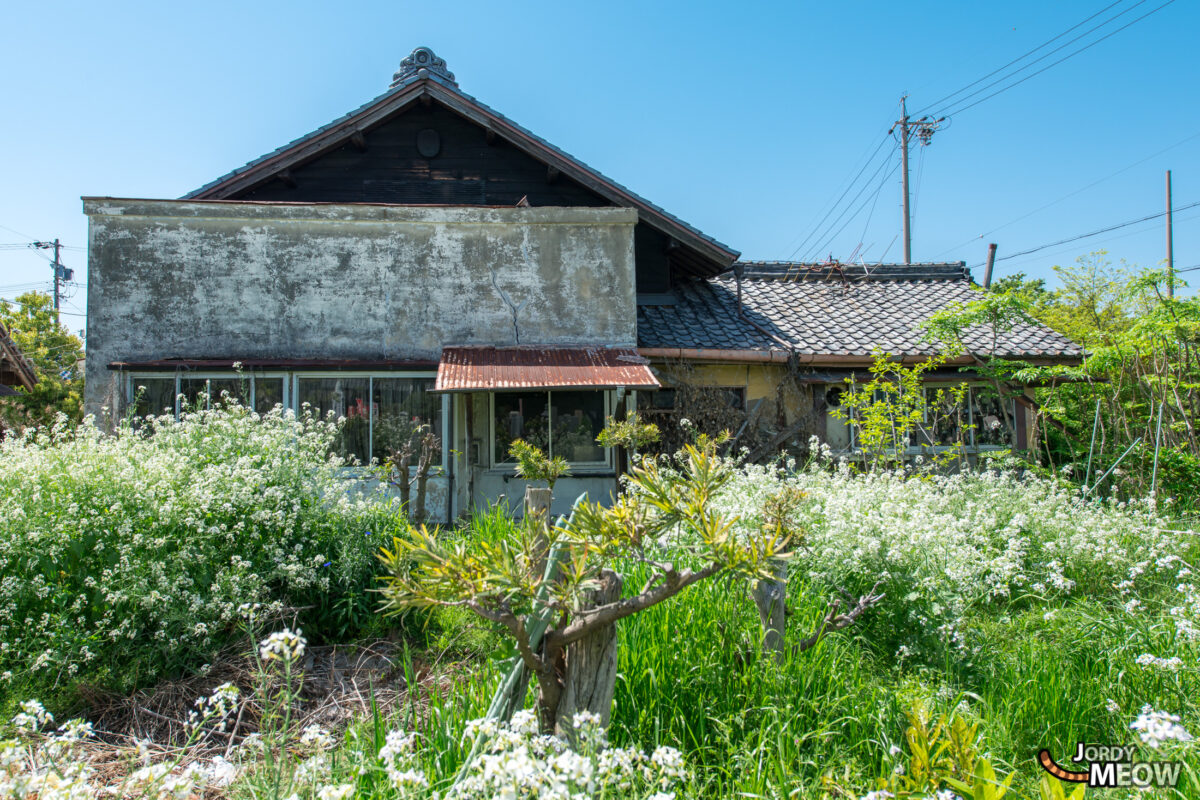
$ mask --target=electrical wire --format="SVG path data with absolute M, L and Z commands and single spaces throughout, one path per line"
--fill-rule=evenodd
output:
M 841 233 L 863 210 L 874 198 L 868 197 L 857 208 L 840 228 L 825 237 L 822 244 L 818 245 L 813 252 L 818 254 L 836 239 Z M 900 164 L 896 162 L 880 181 L 875 191 L 874 196 L 876 198 L 891 177 L 900 168 Z M 869 184 L 861 189 L 859 195 L 868 188 Z M 884 162 L 882 167 L 888 162 Z M 857 200 L 858 196 L 854 199 Z
M 884 159 L 879 162 L 876 168 L 838 215 L 821 232 L 813 245 L 805 253 L 801 261 L 806 263 L 818 258 L 821 251 L 845 228 L 845 223 L 834 232 L 834 228 L 846 216 L 862 196 L 864 192 L 868 191 L 880 173 L 892 161 L 891 157 L 900 145 L 895 144 Z M 862 206 L 850 218 L 856 217 Z
M 940 116 L 947 116 L 959 114 L 988 100 L 1031 79 L 1102 42 L 1121 32 L 1140 21 L 1150 16 L 1175 2 L 1177 0 L 1166 0 L 1168 1 L 1137 18 L 1093 41 L 1081 48 L 1013 83 L 1003 87 L 965 106 L 945 110 L 936 114 Z M 1012 77 L 1021 70 L 1017 70 L 1009 75 L 990 84 L 979 91 L 983 91 Z M 1059 47 L 1042 57 L 1048 56 L 1063 48 Z M 966 100 L 978 93 L 978 91 L 961 99 Z M 1139 0 L 1139 5 L 1146 0 Z M 1026 66 L 1032 66 L 1035 61 Z M 1097 30 L 1093 27 L 1092 31 Z
M 1168 213 L 1164 211 L 1137 219 L 1116 224 L 1090 232 L 1014 253 L 994 260 L 996 263 L 1027 255 L 1061 245 L 1070 243 L 1137 224 L 1164 217 Z M 1171 212 L 1176 213 L 1200 206 L 1200 201 L 1173 208 Z M 974 266 L 982 266 L 982 262 Z
M 1051 252 L 1041 251 L 1044 255 L 1040 257 L 1025 257 L 1008 265 L 1009 269 L 1038 261 L 1042 258 L 1050 257 L 1051 258 L 1071 252 L 1075 248 L 1065 246 L 1060 249 L 1048 248 Z M 1147 230 L 1132 230 L 1126 232 L 1104 237 L 1098 244 L 1104 246 L 1108 244 L 1135 236 L 1143 236 L 1147 234 Z M 1200 219 L 1200 214 L 1175 218 L 1176 227 L 1181 223 L 1195 219 Z M 978 264 L 971 268 L 977 268 Z
M 941 98 L 914 112 L 914 116 L 920 116 L 933 107 L 939 106 L 944 102 L 973 87 L 993 76 L 1014 65 L 1076 29 L 1118 5 L 1125 0 L 1117 0 L 1064 31 L 1013 60 L 959 89 Z
M 974 242 L 1047 209 L 1063 201 L 1088 190 L 1104 182 L 1194 139 L 1200 137 L 1200 132 L 1196 132 L 1175 143 L 1086 185 L 1059 198 L 997 227 L 966 240 L 939 253 L 935 258 L 939 258 L 970 243 Z
M 790 260 L 807 245 L 822 228 L 829 216 L 837 209 L 841 202 L 851 190 L 865 171 L 870 167 L 890 137 L 884 136 L 867 158 L 863 165 L 846 186 L 842 192 L 800 244 L 794 248 L 785 260 Z

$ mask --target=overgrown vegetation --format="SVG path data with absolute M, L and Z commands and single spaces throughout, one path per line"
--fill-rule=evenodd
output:
M 126 691 L 207 663 L 232 641 L 242 604 L 263 603 L 263 613 L 301 622 L 315 637 L 355 637 L 378 626 L 371 589 L 376 571 L 374 548 L 392 534 L 400 520 L 387 504 L 348 495 L 337 460 L 327 456 L 337 425 L 277 410 L 261 416 L 232 402 L 211 410 L 145 419 L 136 430 L 127 424 L 115 435 L 103 434 L 90 424 L 72 425 L 62 417 L 57 425 L 7 437 L 0 446 L 0 690 L 6 705 L 33 694 L 59 708 L 72 703 L 78 686 Z
M 1168 276 L 1163 269 L 1135 269 L 1109 262 L 1102 251 L 1080 258 L 1074 266 L 1054 268 L 1063 287 L 1050 291 L 1041 280 L 1027 280 L 1021 273 L 996 282 L 991 291 L 1025 307 L 1030 315 L 1082 344 L 1090 354 L 1081 368 L 1025 368 L 1018 376 L 1048 383 L 1036 393 L 1042 408 L 1035 456 L 1054 470 L 1069 466 L 1078 482 L 1093 483 L 1128 449 L 1129 453 L 1107 479 L 1105 491 L 1115 486 L 1126 497 L 1146 496 L 1153 488 L 1159 498 L 1172 497 L 1189 510 L 1200 504 L 1200 442 L 1196 428 L 1200 406 L 1200 297 L 1171 296 L 1167 289 Z
M 9 331 L 14 342 L 34 368 L 38 381 L 32 390 L 21 388 L 15 396 L 0 397 L 0 429 L 22 429 L 32 426 L 44 426 L 53 423 L 58 414 L 64 414 L 73 422 L 81 418 L 83 395 L 83 345 L 79 338 L 68 331 L 55 314 L 50 296 L 36 292 L 28 292 L 18 296 L 13 304 L 0 303 L 0 321 Z

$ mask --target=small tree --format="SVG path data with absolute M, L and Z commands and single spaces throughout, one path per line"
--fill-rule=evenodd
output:
M 402 443 L 400 448 L 391 450 L 388 457 L 381 466 L 380 473 L 384 480 L 399 490 L 401 502 L 406 513 L 413 519 L 419 522 L 426 519 L 426 497 L 429 472 L 441 450 L 441 441 L 427 422 L 416 426 Z M 415 482 L 417 489 L 416 503 L 410 507 L 411 486 Z M 417 456 L 416 476 L 411 475 L 413 455 Z
M 57 319 L 49 296 L 34 291 L 18 296 L 14 305 L 0 304 L 0 320 L 9 331 L 15 344 L 33 364 L 39 380 L 32 390 L 19 389 L 16 396 L 0 398 L 0 428 L 22 428 L 33 425 L 47 425 L 53 422 L 58 413 L 64 413 L 73 421 L 80 420 L 82 410 L 83 376 L 79 365 L 83 357 L 82 342 L 67 330 Z
M 609 416 L 605 426 L 596 437 L 596 442 L 605 448 L 622 447 L 630 453 L 630 463 L 636 463 L 639 452 L 660 440 L 660 431 L 656 424 L 643 421 L 639 414 L 633 413 L 621 421 Z
M 907 448 L 914 445 L 950 444 L 948 454 L 934 455 L 934 461 L 948 462 L 960 456 L 963 448 L 962 419 L 967 391 L 964 383 L 926 393 L 925 376 L 945 362 L 945 357 L 939 355 L 909 366 L 893 361 L 884 353 L 876 352 L 870 371 L 871 380 L 860 383 L 848 379 L 848 388 L 839 407 L 830 412 L 836 417 L 848 420 L 852 426 L 868 467 L 879 468 L 891 463 L 903 462 Z M 943 442 L 939 431 L 944 428 L 957 433 L 953 441 Z
M 1011 291 L 981 293 L 980 298 L 966 303 L 955 303 L 936 313 L 922 323 L 926 339 L 941 345 L 952 355 L 966 355 L 971 358 L 978 373 L 986 380 L 999 401 L 998 408 L 1010 444 L 1015 441 L 1016 418 L 1009 402 L 1021 392 L 1011 387 L 1013 375 L 1029 365 L 1023 362 L 999 356 L 999 337 L 1021 324 L 1036 324 L 1030 313 L 1030 301 L 1027 295 L 1017 290 Z
M 732 476 L 732 464 L 717 455 L 715 443 L 709 440 L 685 447 L 673 465 L 647 458 L 630 472 L 630 489 L 609 508 L 584 501 L 578 502 L 570 523 L 549 529 L 550 565 L 540 570 L 544 530 L 539 524 L 518 525 L 506 541 L 473 541 L 469 538 L 439 539 L 422 526 L 380 553 L 388 574 L 384 578 L 385 609 L 393 612 L 440 606 L 460 606 L 504 627 L 514 640 L 522 661 L 537 682 L 539 718 L 543 731 L 569 735 L 573 714 L 584 709 L 599 715 L 607 725 L 615 683 L 617 621 L 669 599 L 695 583 L 719 575 L 742 575 L 753 579 L 773 577 L 772 565 L 786 556 L 787 537 L 769 531 L 752 539 L 735 534 L 735 520 L 723 517 L 711 508 L 711 501 Z M 613 567 L 638 563 L 649 566 L 652 577 L 631 595 L 622 598 L 622 579 Z M 686 563 L 669 560 L 672 554 Z
M 561 455 L 549 459 L 541 449 L 521 439 L 517 439 L 510 444 L 509 453 L 516 461 L 515 471 L 517 476 L 532 481 L 545 481 L 552 494 L 555 483 L 559 478 L 569 476 L 571 472 L 570 465 Z

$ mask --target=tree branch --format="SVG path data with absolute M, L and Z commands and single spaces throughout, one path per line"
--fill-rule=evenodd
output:
M 868 609 L 883 599 L 886 595 L 874 593 L 879 585 L 878 581 L 867 593 L 856 599 L 844 591 L 840 591 L 847 600 L 847 612 L 839 613 L 842 601 L 837 598 L 830 603 L 828 612 L 815 631 L 796 645 L 796 652 L 803 652 L 812 647 L 827 633 L 843 629 L 851 625 Z
M 467 601 L 466 606 L 478 615 L 486 619 L 502 625 L 507 628 L 515 639 L 521 659 L 531 671 L 542 672 L 545 667 L 543 659 L 533 652 L 530 646 L 529 639 L 522 619 L 511 611 L 507 606 L 500 610 L 494 610 L 486 608 L 475 599 Z
M 681 573 L 668 572 L 663 575 L 665 582 L 635 596 L 579 612 L 573 621 L 563 629 L 549 632 L 546 637 L 547 647 L 561 648 L 581 639 L 596 629 L 614 623 L 620 619 L 653 606 L 679 593 L 685 588 L 722 570 L 722 565 L 713 563 L 697 571 L 686 570 Z

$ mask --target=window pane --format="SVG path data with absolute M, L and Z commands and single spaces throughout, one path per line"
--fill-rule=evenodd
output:
M 957 445 L 963 433 L 966 421 L 966 408 L 957 399 L 953 387 L 947 386 L 939 388 L 927 387 L 923 430 L 914 437 L 914 444 L 941 446 Z M 969 440 L 964 440 L 964 444 L 970 444 Z
M 175 377 L 165 378 L 133 378 L 133 395 L 134 411 L 135 415 L 141 417 L 166 414 L 174 415 L 175 409 Z
M 496 393 L 494 399 L 495 415 L 494 420 L 495 440 L 494 463 L 512 463 L 508 452 L 512 441 L 521 439 L 546 451 L 548 444 L 547 409 L 547 394 L 543 392 L 524 392 L 520 393 Z
M 225 396 L 242 404 L 247 404 L 249 400 L 250 376 L 241 377 L 234 376 L 227 378 L 209 378 L 209 387 L 210 407 L 219 404 Z
M 182 377 L 180 381 L 180 392 L 183 396 L 181 403 L 181 410 L 185 412 L 190 411 L 203 410 L 209 408 L 209 397 L 208 380 L 204 378 L 196 378 Z
M 373 380 L 373 408 L 376 414 L 373 432 L 373 456 L 381 461 L 402 448 L 405 443 L 413 440 L 420 427 L 426 424 L 441 439 L 442 434 L 441 397 L 431 393 L 435 382 L 431 379 L 397 378 L 377 378 Z M 419 450 L 414 440 L 412 463 L 415 467 L 419 454 Z
M 283 378 L 254 378 L 255 410 L 262 415 L 273 409 L 275 405 L 283 403 Z
M 335 418 L 346 418 L 341 432 L 333 447 L 334 452 L 344 457 L 355 457 L 361 461 L 366 459 L 368 438 L 369 414 L 367 405 L 369 380 L 365 378 L 300 378 L 298 404 L 309 404 L 312 412 L 322 418 L 331 411 Z
M 1010 446 L 1013 421 L 1012 401 L 1006 402 L 996 396 L 994 390 L 984 387 L 972 387 L 971 393 L 975 446 Z
M 564 457 L 571 462 L 597 462 L 605 460 L 605 450 L 594 440 L 604 426 L 604 393 L 599 391 L 563 391 L 550 393 L 551 417 L 553 424 L 553 434 L 551 438 L 551 455 Z

